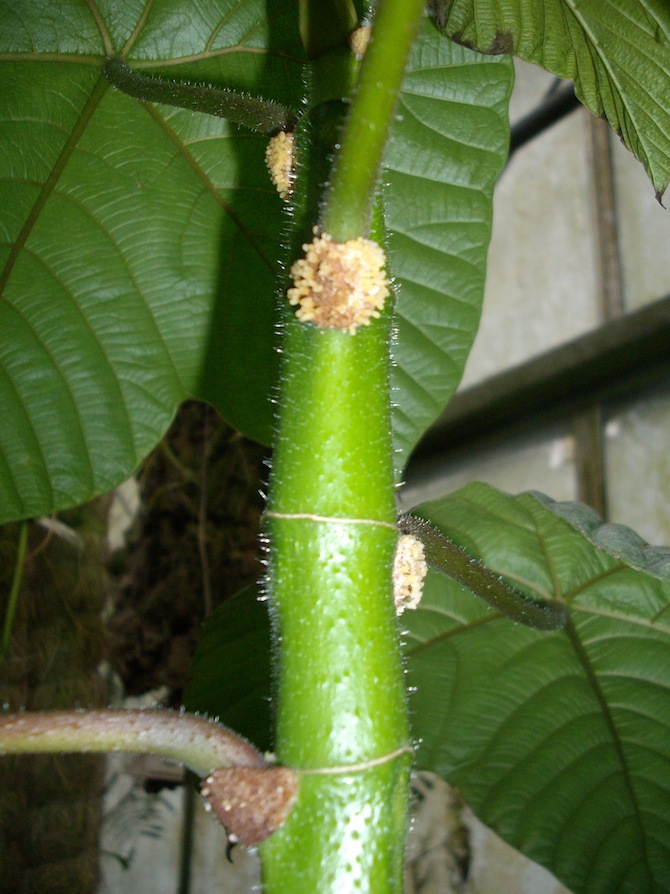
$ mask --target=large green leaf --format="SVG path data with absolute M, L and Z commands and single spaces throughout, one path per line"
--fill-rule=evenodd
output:
M 268 399 L 274 366 L 272 316 L 283 211 L 263 165 L 266 138 L 239 130 L 218 118 L 137 101 L 113 90 L 101 74 L 105 56 L 121 52 L 136 68 L 173 77 L 243 88 L 284 103 L 297 102 L 304 87 L 294 6 L 271 3 L 271 12 L 253 0 L 227 0 L 195 5 L 173 0 L 91 4 L 75 0 L 28 0 L 0 5 L 0 123 L 3 149 L 0 165 L 1 246 L 0 251 L 0 520 L 44 513 L 82 501 L 121 482 L 163 435 L 180 401 L 192 395 L 212 401 L 229 421 L 261 440 L 269 438 L 271 414 Z
M 524 60 L 539 64 L 560 77 L 574 80 L 576 96 L 597 116 L 604 115 L 625 144 L 642 161 L 660 199 L 670 178 L 670 7 L 666 0 L 539 0 L 533 3 L 522 0 L 437 0 L 438 19 L 451 38 L 486 53 L 514 53 Z
M 470 485 L 443 500 L 423 505 L 416 511 L 530 597 L 562 599 L 569 608 L 569 623 L 563 631 L 546 633 L 515 625 L 443 576 L 431 572 L 419 611 L 403 615 L 408 627 L 406 646 L 411 684 L 418 689 L 410 698 L 414 732 L 420 742 L 418 766 L 434 770 L 460 789 L 477 814 L 511 844 L 548 868 L 573 891 L 593 894 L 659 894 L 670 889 L 670 551 L 650 548 L 629 529 L 602 524 L 590 510 L 573 504 L 557 504 L 533 494 L 511 497 L 484 485 Z
M 460 789 L 478 815 L 513 845 L 547 867 L 578 894 L 663 894 L 670 886 L 670 551 L 650 547 L 628 528 L 604 524 L 584 505 L 554 502 L 535 493 L 512 497 L 485 485 L 472 484 L 446 499 L 420 507 L 420 514 L 534 600 L 559 599 L 568 606 L 569 622 L 564 631 L 547 633 L 517 625 L 443 575 L 430 571 L 420 609 L 402 615 L 410 683 L 414 688 L 410 704 L 418 767 L 435 771 Z M 222 606 L 205 622 L 187 695 L 189 707 L 217 715 L 264 746 L 269 736 L 269 615 L 251 588 Z M 213 686 L 214 667 L 220 683 Z
M 109 489 L 125 478 L 163 434 L 179 402 L 190 395 L 210 400 L 235 427 L 260 440 L 269 440 L 273 412 L 268 400 L 275 369 L 273 305 L 283 220 L 280 201 L 270 187 L 263 160 L 265 139 L 208 116 L 135 100 L 113 90 L 100 74 L 105 57 L 122 50 L 130 65 L 144 72 L 249 90 L 295 107 L 303 90 L 294 5 L 270 2 L 271 15 L 252 0 L 221 0 L 203 7 L 174 1 L 87 5 L 76 0 L 29 0 L 21 5 L 1 4 L 0 119 L 5 150 L 0 163 L 0 205 L 3 209 L 0 327 L 0 520 L 48 513 Z M 478 321 L 491 216 L 491 189 L 505 156 L 507 133 L 505 110 L 511 75 L 508 65 L 454 47 L 426 23 L 414 52 L 401 103 L 401 115 L 387 156 L 392 267 L 400 285 L 398 340 L 394 347 L 395 429 L 399 472 L 410 449 L 441 409 L 458 382 Z
M 514 74 L 507 60 L 484 57 L 443 40 L 427 20 L 414 46 L 399 100 L 398 115 L 385 156 L 386 206 L 391 271 L 399 288 L 392 373 L 393 423 L 396 469 L 401 474 L 411 448 L 443 409 L 459 382 L 479 324 L 492 219 L 492 191 L 507 158 L 509 131 L 507 108 Z

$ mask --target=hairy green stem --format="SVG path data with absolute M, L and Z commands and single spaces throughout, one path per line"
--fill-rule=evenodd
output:
M 392 458 L 389 383 L 389 336 L 391 312 L 387 306 L 380 319 L 352 334 L 297 322 L 290 312 L 285 313 L 281 399 L 265 528 L 268 540 L 268 585 L 276 646 L 277 710 L 276 752 L 280 762 L 300 771 L 301 781 L 299 799 L 285 825 L 262 846 L 265 892 L 344 894 L 350 891 L 390 894 L 401 891 L 411 752 L 391 576 L 397 537 Z M 313 68 L 311 111 L 297 133 L 299 157 L 295 224 L 301 241 L 319 216 L 323 164 L 329 138 L 341 143 L 332 190 L 328 191 L 320 226 L 338 242 L 370 235 L 383 245 L 378 217 L 370 233 L 371 207 L 377 184 L 380 159 L 421 4 L 385 1 L 388 11 L 377 20 L 379 50 L 369 75 L 361 76 L 343 132 L 339 132 L 342 104 L 332 100 L 328 85 L 321 82 L 328 67 L 321 58 Z M 361 126 L 376 132 L 372 147 L 366 138 L 355 148 Z M 366 198 L 347 208 L 351 195 L 361 187 Z M 344 83 L 354 58 L 341 56 Z M 379 72 L 380 58 L 387 60 L 383 80 Z
M 140 709 L 136 710 L 110 710 L 31 712 L 0 715 L 0 754 L 79 752 L 91 753 L 120 752 L 150 754 L 182 763 L 203 777 L 221 767 L 240 766 L 262 768 L 267 765 L 259 752 L 244 739 L 218 723 L 185 712 Z
M 389 430 L 387 318 L 354 336 L 291 322 L 286 332 L 282 414 L 273 463 L 272 490 L 265 521 L 270 549 L 269 579 L 278 656 L 277 756 L 284 765 L 313 771 L 302 779 L 299 802 L 283 828 L 263 845 L 265 890 L 337 894 L 351 890 L 383 892 L 400 891 L 406 815 L 409 746 L 402 671 L 397 645 L 397 631 L 391 592 L 391 567 L 397 539 Z

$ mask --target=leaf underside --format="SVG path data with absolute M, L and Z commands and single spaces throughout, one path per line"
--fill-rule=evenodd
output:
M 441 39 L 432 24 L 426 20 L 414 46 L 399 99 L 398 114 L 384 158 L 385 203 L 390 269 L 398 287 L 391 376 L 396 473 L 400 477 L 411 449 L 444 408 L 461 379 L 466 360 L 479 325 L 492 220 L 492 191 L 507 158 L 509 137 L 508 104 L 514 75 L 506 60 L 484 57 Z
M 521 0 L 446 0 L 446 8 L 438 14 L 446 34 L 455 40 L 485 53 L 513 53 L 523 60 L 538 64 L 560 77 L 574 80 L 576 95 L 594 115 L 606 117 L 612 128 L 643 164 L 659 198 L 663 195 L 670 177 L 670 5 L 664 0 L 546 0 L 529 4 Z
M 272 412 L 268 396 L 275 373 L 274 296 L 284 212 L 264 167 L 265 137 L 240 130 L 219 118 L 136 100 L 114 90 L 101 75 L 105 57 L 123 53 L 130 64 L 149 73 L 255 92 L 287 105 L 303 91 L 301 45 L 292 8 L 270 13 L 251 0 L 193 6 L 172 0 L 139 8 L 135 2 L 95 6 L 71 0 L 54 3 L 32 0 L 21 5 L 1 3 L 0 88 L 1 169 L 0 311 L 0 521 L 48 513 L 85 500 L 122 482 L 164 434 L 180 402 L 190 396 L 212 401 L 229 421 L 260 441 L 270 439 Z
M 251 0 L 228 0 L 197 11 L 173 0 L 140 10 L 128 2 L 113 13 L 71 0 L 54 5 L 32 0 L 18 13 L 11 3 L 2 4 L 3 36 L 0 48 L 0 126 L 5 136 L 0 186 L 3 227 L 0 255 L 0 418 L 12 421 L 0 429 L 0 521 L 51 513 L 111 489 L 127 477 L 164 434 L 180 402 L 191 396 L 211 401 L 233 427 L 264 443 L 271 439 L 273 410 L 270 399 L 276 374 L 275 294 L 287 217 L 263 164 L 266 139 L 214 117 L 130 98 L 114 90 L 101 75 L 106 56 L 121 55 L 137 71 L 174 80 L 234 87 L 296 109 L 304 90 L 296 11 L 292 3 L 270 16 Z M 393 376 L 396 465 L 399 476 L 410 449 L 441 410 L 457 384 L 478 324 L 491 219 L 491 192 L 507 150 L 506 104 L 512 77 L 505 60 L 487 60 L 450 44 L 426 21 L 417 44 L 401 100 L 401 113 L 387 156 L 391 266 L 400 288 Z
M 532 493 L 511 497 L 485 485 L 473 484 L 442 500 L 414 509 L 513 585 L 535 599 L 554 598 L 566 602 L 570 616 L 566 630 L 545 633 L 514 625 L 442 576 L 431 573 L 419 611 L 402 616 L 408 627 L 405 646 L 411 683 L 418 690 L 410 697 L 420 767 L 435 771 L 459 788 L 478 816 L 515 847 L 548 868 L 576 894 L 643 894 L 668 890 L 670 876 L 670 551 L 650 548 L 628 528 L 602 524 L 591 511 L 577 504 L 558 504 Z

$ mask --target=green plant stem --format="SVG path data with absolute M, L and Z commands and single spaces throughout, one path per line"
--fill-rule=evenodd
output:
M 12 582 L 7 603 L 7 607 L 3 623 L 2 638 L 0 645 L 0 664 L 3 662 L 8 652 L 23 575 L 28 541 L 28 522 L 23 522 L 20 527 L 17 551 Z
M 120 752 L 150 754 L 182 763 L 203 777 L 220 767 L 243 766 L 262 768 L 266 765 L 263 757 L 245 740 L 219 724 L 194 715 L 168 710 L 83 710 L 75 711 L 30 712 L 0 715 L 0 754 L 79 752 L 91 753 Z
M 273 463 L 272 487 L 266 525 L 270 548 L 269 578 L 278 656 L 277 756 L 282 764 L 313 772 L 302 777 L 299 800 L 286 824 L 262 846 L 266 892 L 338 894 L 352 890 L 386 892 L 401 890 L 403 846 L 405 836 L 409 747 L 403 680 L 391 590 L 391 568 L 396 542 L 389 418 L 387 318 L 354 336 L 290 322 L 286 332 L 282 414 Z M 381 764 L 354 770 L 352 766 L 378 760 Z
M 424 6 L 424 0 L 381 0 L 376 10 L 371 38 L 361 67 L 360 76 L 335 164 L 321 225 L 336 241 L 345 241 L 367 234 L 374 204 L 380 166 L 410 50 Z
M 411 753 L 403 678 L 392 594 L 391 569 L 398 536 L 393 485 L 389 384 L 389 336 L 391 313 L 388 307 L 379 320 L 353 334 L 298 323 L 291 313 L 286 315 L 280 409 L 266 522 L 269 551 L 268 583 L 276 645 L 277 709 L 276 751 L 279 761 L 302 772 L 299 799 L 284 826 L 261 846 L 266 894 L 345 894 L 350 891 L 383 893 L 401 892 Z M 320 224 L 338 241 L 369 235 L 379 165 L 404 67 L 421 5 L 385 2 L 390 12 L 377 20 L 379 51 L 369 74 L 360 80 L 341 141 L 334 180 Z M 312 72 L 312 138 L 328 132 L 327 118 L 332 109 L 332 132 L 337 131 L 340 108 L 332 101 L 317 109 L 313 98 L 328 96 L 328 86 L 319 83 L 326 66 L 321 59 Z M 362 127 L 376 132 L 373 142 L 362 140 L 360 156 L 355 146 Z M 379 74 L 380 58 L 392 69 L 391 83 Z M 345 207 L 360 187 L 366 198 Z M 371 235 L 382 243 L 378 217 Z M 316 216 L 313 182 L 308 203 Z M 299 181 L 310 173 L 299 167 Z

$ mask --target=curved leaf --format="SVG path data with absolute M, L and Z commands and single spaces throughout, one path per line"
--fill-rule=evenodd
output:
M 0 178 L 0 205 L 3 209 L 0 254 L 0 520 L 37 515 L 83 501 L 123 480 L 163 435 L 180 401 L 192 395 L 212 401 L 232 424 L 261 440 L 269 438 L 271 414 L 268 399 L 273 373 L 273 307 L 283 213 L 264 166 L 265 139 L 208 116 L 136 101 L 112 89 L 101 76 L 105 57 L 123 52 L 130 64 L 145 71 L 254 91 L 281 103 L 296 103 L 303 89 L 296 17 L 288 7 L 268 16 L 264 7 L 249 0 L 226 0 L 201 6 L 170 0 L 160 3 L 81 4 L 78 0 L 33 1 L 0 6 L 0 125 L 3 133 Z
M 267 179 L 263 158 L 265 141 L 211 117 L 135 101 L 112 90 L 100 76 L 105 56 L 121 53 L 140 71 L 259 92 L 267 98 L 293 106 L 302 91 L 299 41 L 291 5 L 269 18 L 250 0 L 227 0 L 196 10 L 174 0 L 141 9 L 127 2 L 111 12 L 64 0 L 54 15 L 53 4 L 32 0 L 20 11 L 5 3 L 0 85 L 3 131 L 7 136 L 0 191 L 4 219 L 0 316 L 0 416 L 13 421 L 0 432 L 0 520 L 51 512 L 109 489 L 126 477 L 164 432 L 179 402 L 189 395 L 211 400 L 231 423 L 258 440 L 269 440 L 272 416 L 268 396 L 274 376 L 274 290 L 283 220 L 280 204 Z M 490 220 L 490 191 L 503 160 L 507 136 L 504 109 L 511 76 L 506 65 L 452 47 L 426 26 L 415 49 L 402 100 L 402 112 L 387 159 L 392 187 L 388 215 L 394 271 L 401 286 L 393 382 L 398 402 L 393 413 L 399 470 L 413 444 L 442 408 L 457 383 L 478 322 Z M 457 147 L 453 163 L 445 166 L 441 152 Z M 443 77 L 445 65 L 459 75 L 458 85 Z
M 419 611 L 402 616 L 409 626 L 406 645 L 411 683 L 418 688 L 411 703 L 420 766 L 438 772 L 461 790 L 477 814 L 510 843 L 550 869 L 573 891 L 594 894 L 646 894 L 670 890 L 670 551 L 650 548 L 628 529 L 599 523 L 591 511 L 574 504 L 558 504 L 528 493 L 513 498 L 484 485 L 470 485 L 449 497 L 414 509 L 517 588 L 536 599 L 557 598 L 568 605 L 569 621 L 566 630 L 546 633 L 517 626 L 443 577 L 431 573 Z
M 393 425 L 396 467 L 400 476 L 411 449 L 444 408 L 459 383 L 479 322 L 483 297 L 487 253 L 492 223 L 492 191 L 507 158 L 509 135 L 507 108 L 514 75 L 509 60 L 486 58 L 444 40 L 426 20 L 414 45 L 399 100 L 398 115 L 385 156 L 385 198 L 391 271 L 399 288 L 392 353 Z
M 669 888 L 670 840 L 667 821 L 670 789 L 670 551 L 649 547 L 634 532 L 620 526 L 603 525 L 591 510 L 577 504 L 557 503 L 535 493 L 512 497 L 476 483 L 443 500 L 420 507 L 424 517 L 534 600 L 563 599 L 571 619 L 564 631 L 547 633 L 516 625 L 440 573 L 430 571 L 420 608 L 401 617 L 408 626 L 404 647 L 414 691 L 410 703 L 419 767 L 437 772 L 459 788 L 480 817 L 517 848 L 548 867 L 577 894 L 656 894 Z M 270 681 L 268 613 L 250 588 L 214 612 L 204 627 L 186 697 L 189 708 L 216 714 L 263 747 L 268 738 Z M 213 667 L 220 683 L 211 688 Z
M 560 77 L 574 80 L 576 95 L 594 115 L 606 117 L 612 127 L 643 164 L 660 198 L 666 189 L 670 176 L 670 8 L 664 0 L 552 0 L 528 4 L 522 0 L 442 0 L 437 20 L 451 38 L 485 53 L 514 53 L 524 60 L 539 64 Z

